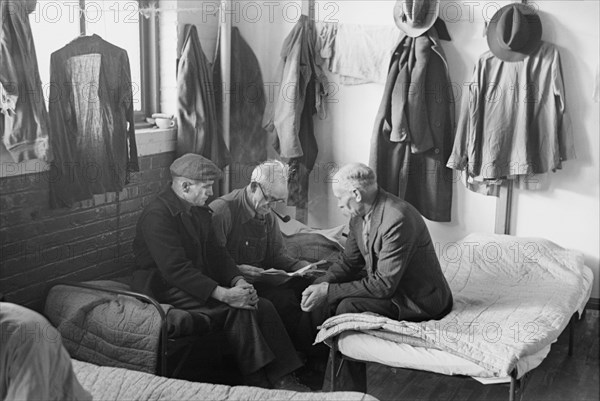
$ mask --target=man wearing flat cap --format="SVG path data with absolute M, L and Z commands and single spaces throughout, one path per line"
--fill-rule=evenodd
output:
M 145 207 L 138 221 L 133 246 L 136 268 L 133 281 L 134 289 L 155 297 L 158 301 L 195 314 L 195 325 L 198 330 L 222 329 L 236 357 L 245 384 L 307 392 L 308 388 L 297 382 L 293 372 L 302 365 L 274 307 L 268 300 L 258 297 L 253 286 L 246 281 L 225 248 L 217 244 L 211 222 L 211 210 L 204 204 L 212 192 L 212 185 L 222 174 L 218 167 L 210 160 L 195 154 L 185 154 L 174 161 L 170 167 L 173 182 L 149 204 Z

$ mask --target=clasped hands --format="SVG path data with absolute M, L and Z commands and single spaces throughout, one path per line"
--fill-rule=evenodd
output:
M 232 307 L 242 309 L 256 310 L 258 306 L 259 297 L 254 287 L 243 279 L 239 279 L 235 285 L 227 290 L 227 297 L 225 302 Z

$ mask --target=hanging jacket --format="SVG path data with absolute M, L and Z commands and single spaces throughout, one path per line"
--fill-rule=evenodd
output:
M 379 185 L 385 190 L 411 203 L 423 216 L 432 221 L 447 222 L 451 217 L 452 183 L 452 171 L 445 166 L 452 148 L 453 138 L 454 99 L 446 59 L 435 29 L 430 29 L 427 34 L 416 38 L 403 37 L 392 57 L 382 100 L 376 119 L 371 141 L 370 159 L 369 163 L 377 175 Z
M 477 192 L 488 193 L 479 187 L 489 181 L 519 175 L 530 176 L 560 169 L 563 161 L 575 158 L 572 134 L 567 119 L 563 79 L 558 50 L 550 43 L 542 42 L 540 48 L 520 62 L 504 62 L 488 51 L 481 56 L 475 67 L 467 104 L 461 111 L 453 150 L 447 164 L 450 168 L 466 171 L 468 188 Z
M 187 153 L 195 153 L 203 156 L 211 160 L 221 169 L 230 163 L 230 154 L 222 136 L 218 133 L 217 116 L 213 85 L 212 72 L 210 65 L 201 47 L 195 25 L 186 25 L 181 57 L 179 61 L 177 80 L 178 102 L 177 118 L 178 122 L 177 145 L 177 156 Z
M 50 144 L 55 157 L 50 170 L 51 207 L 69 206 L 74 202 L 92 198 L 93 194 L 102 194 L 108 192 L 120 192 L 128 181 L 128 173 L 139 170 L 134 124 L 133 101 L 129 59 L 126 51 L 105 41 L 98 35 L 77 38 L 51 55 L 51 82 L 49 104 L 51 128 Z
M 49 161 L 51 157 L 48 148 L 48 117 L 39 74 L 36 52 L 29 20 L 29 14 L 35 10 L 37 0 L 14 1 L 0 0 L 0 20 L 2 24 L 0 31 L 0 134 L 6 148 L 16 163 L 32 159 L 38 159 Z
M 307 16 L 301 15 L 298 21 L 284 41 L 281 52 L 281 61 L 278 68 L 279 85 L 276 90 L 274 102 L 269 104 L 265 113 L 264 126 L 276 134 L 273 146 L 282 158 L 289 162 L 290 167 L 288 204 L 306 210 L 308 203 L 308 189 L 309 175 L 314 166 L 318 152 L 317 142 L 314 133 L 313 115 L 318 112 L 320 116 L 324 114 L 327 80 L 320 66 L 316 62 L 314 44 L 316 40 L 316 29 L 314 21 L 309 21 Z
M 250 174 L 254 166 L 267 159 L 267 134 L 262 124 L 266 103 L 263 80 L 259 63 L 251 48 L 241 35 L 239 29 L 234 27 L 231 33 L 231 70 L 229 86 L 230 100 L 230 141 L 229 146 L 233 171 L 231 183 L 237 187 L 246 186 L 250 181 Z M 223 100 L 222 95 L 223 81 L 221 77 L 221 65 L 220 60 L 221 50 L 218 45 L 213 64 L 214 89 L 219 124 L 221 122 Z M 223 128 L 218 124 L 221 132 Z

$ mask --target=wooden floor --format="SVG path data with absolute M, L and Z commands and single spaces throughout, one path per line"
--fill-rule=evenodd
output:
M 599 379 L 600 375 L 599 364 L 599 322 L 600 310 L 586 310 L 584 317 L 575 324 L 574 351 L 573 356 L 568 356 L 569 329 L 565 330 L 551 349 L 550 353 L 540 366 L 530 372 L 526 380 L 522 399 L 525 401 L 540 400 L 573 401 L 582 400 L 600 400 Z M 509 384 L 484 385 L 468 377 L 447 376 L 410 370 L 394 369 L 376 364 L 368 364 L 368 393 L 383 401 L 392 400 L 455 400 L 490 401 L 497 400 L 508 401 Z

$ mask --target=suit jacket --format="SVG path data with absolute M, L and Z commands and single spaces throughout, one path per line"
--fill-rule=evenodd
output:
M 217 244 L 211 222 L 212 218 L 210 209 L 206 207 L 191 207 L 188 213 L 185 205 L 175 194 L 171 188 L 167 188 L 144 209 L 137 223 L 133 248 L 137 270 L 134 274 L 132 288 L 154 297 L 170 287 L 176 287 L 192 296 L 201 302 L 206 302 L 217 285 L 230 286 L 236 277 L 242 275 L 224 247 Z
M 330 304 L 335 304 L 345 298 L 353 297 L 389 299 L 399 308 L 398 320 L 424 320 L 441 318 L 452 309 L 452 294 L 440 266 L 430 235 L 423 219 L 412 205 L 380 189 L 373 211 L 366 250 L 363 245 L 362 232 L 363 222 L 362 217 L 355 217 L 350 220 L 350 231 L 344 252 L 340 262 L 332 266 L 320 281 L 329 281 L 328 300 Z M 360 278 L 359 274 L 366 269 L 366 276 Z

